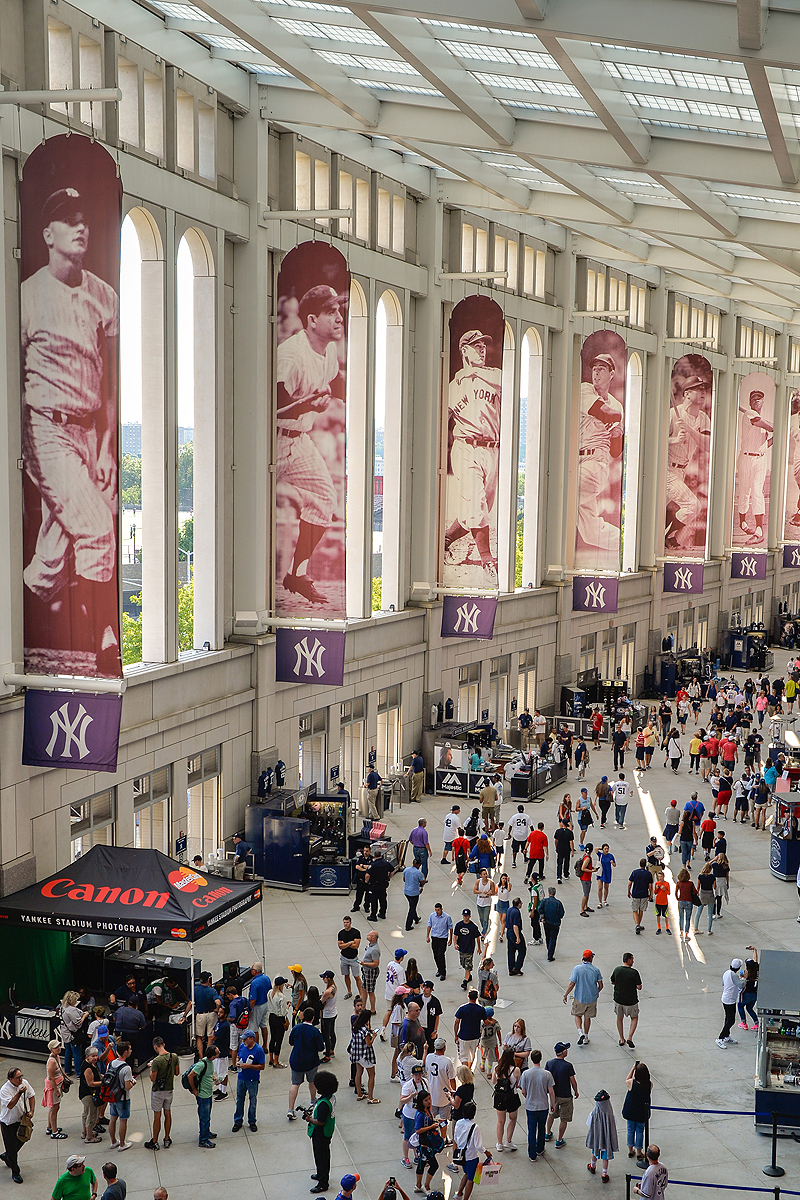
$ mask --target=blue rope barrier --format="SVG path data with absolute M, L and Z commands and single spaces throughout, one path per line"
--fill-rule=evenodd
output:
M 651 1106 L 651 1111 L 666 1111 L 708 1114 L 717 1115 L 743 1115 L 761 1117 L 768 1117 L 771 1123 L 772 1113 L 763 1113 L 759 1114 L 751 1110 L 729 1110 L 692 1108 L 680 1107 Z
M 703 1183 L 695 1181 L 685 1181 L 669 1177 L 669 1184 L 726 1190 L 766 1193 L 774 1196 L 775 1188 L 764 1188 L 760 1187 Z M 780 1188 L 780 1194 L 798 1196 L 800 1192 Z M 640 1181 L 644 1176 L 630 1175 L 631 1181 Z

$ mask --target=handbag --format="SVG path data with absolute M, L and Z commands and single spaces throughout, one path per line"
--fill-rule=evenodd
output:
M 21 1118 L 18 1126 L 17 1135 L 21 1145 L 30 1140 L 33 1129 L 33 1120 L 30 1112 L 26 1112 Z
M 492 1161 L 484 1162 L 478 1164 L 474 1181 L 482 1186 L 496 1185 L 499 1181 L 502 1164 Z
M 463 1149 L 455 1145 L 452 1157 L 452 1164 L 460 1166 L 464 1166 L 466 1159 L 466 1151 L 475 1128 L 475 1122 L 470 1127 Z

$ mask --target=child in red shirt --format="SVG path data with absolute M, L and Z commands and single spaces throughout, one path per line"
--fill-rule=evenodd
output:
M 662 872 L 657 878 L 654 884 L 654 897 L 657 920 L 657 935 L 661 933 L 661 921 L 663 916 L 665 924 L 665 932 L 671 935 L 671 930 L 669 925 L 668 906 L 668 900 L 671 890 L 670 885 L 665 879 Z

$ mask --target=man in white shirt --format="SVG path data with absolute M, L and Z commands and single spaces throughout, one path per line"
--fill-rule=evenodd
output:
M 533 720 L 533 730 L 535 743 L 539 748 L 543 744 L 547 723 L 546 719 L 537 708 L 535 710 Z
M 7 1071 L 7 1081 L 0 1089 L 0 1125 L 5 1151 L 0 1157 L 7 1167 L 11 1169 L 13 1182 L 18 1183 L 24 1182 L 19 1170 L 18 1155 L 20 1147 L 23 1143 L 19 1141 L 18 1134 L 21 1119 L 27 1111 L 32 1117 L 35 1106 L 35 1093 L 19 1068 L 13 1067 Z
M 648 1164 L 640 1183 L 634 1186 L 634 1192 L 648 1200 L 664 1200 L 665 1190 L 669 1182 L 667 1168 L 659 1162 L 660 1149 L 656 1144 L 648 1146 L 646 1153 Z
M 736 1006 L 744 986 L 744 978 L 741 974 L 742 960 L 738 958 L 733 958 L 730 964 L 730 968 L 723 973 L 721 1001 L 724 1009 L 725 1017 L 723 1027 L 716 1041 L 718 1047 L 723 1048 L 738 1044 L 730 1035 L 736 1016 Z
M 456 1123 L 454 1131 L 454 1139 L 457 1149 L 465 1151 L 464 1173 L 458 1190 L 454 1195 L 454 1200 L 469 1200 L 474 1186 L 474 1179 L 481 1154 L 485 1154 L 485 1163 L 491 1162 L 491 1150 L 484 1150 L 481 1131 L 476 1119 L 476 1105 L 471 1101 L 463 1103 L 459 1110 L 462 1116 Z
M 496 826 L 492 834 L 492 840 L 495 850 L 497 858 L 497 866 L 499 869 L 502 865 L 502 860 L 504 849 L 504 843 L 506 839 L 506 834 L 503 821 L 500 821 Z
M 452 843 L 457 835 L 460 823 L 460 805 L 454 804 L 449 812 L 443 820 L 443 852 L 441 860 L 441 865 L 449 862 L 448 857 L 452 848 Z
M 524 858 L 524 850 L 528 835 L 532 827 L 532 822 L 525 812 L 524 807 L 520 803 L 516 813 L 509 819 L 507 839 L 512 839 L 513 868 L 517 866 L 517 853 L 522 853 Z
M 394 960 L 389 963 L 386 970 L 385 999 L 390 1002 L 393 999 L 396 989 L 405 983 L 405 970 L 402 960 L 408 952 L 401 948 L 396 948 Z
M 438 1037 L 434 1043 L 434 1052 L 427 1055 L 424 1061 L 428 1076 L 432 1110 L 435 1115 L 449 1119 L 452 1106 L 448 1091 L 456 1087 L 455 1071 L 453 1061 L 445 1054 L 446 1046 L 444 1039 Z
M 611 783 L 611 789 L 613 794 L 615 809 L 615 825 L 619 828 L 625 828 L 624 824 L 630 791 L 629 786 L 625 778 L 624 773 L 620 773 L 618 781 Z
M 532 1065 L 521 1074 L 519 1088 L 525 1098 L 528 1135 L 528 1156 L 531 1161 L 536 1161 L 537 1157 L 545 1151 L 546 1129 L 546 1120 L 549 1112 L 555 1111 L 555 1099 L 554 1078 L 552 1073 L 541 1067 L 542 1052 L 537 1049 L 531 1055 Z

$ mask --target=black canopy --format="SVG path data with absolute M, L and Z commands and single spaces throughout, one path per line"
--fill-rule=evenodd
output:
M 194 941 L 262 901 L 261 883 L 231 881 L 206 874 L 173 860 L 159 851 L 96 845 L 69 867 L 36 884 L 0 900 L 0 927 L 13 925 L 83 933 L 90 932 Z

